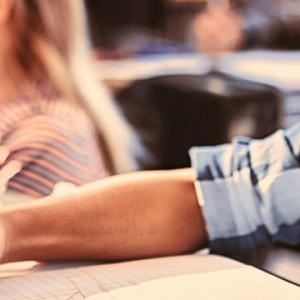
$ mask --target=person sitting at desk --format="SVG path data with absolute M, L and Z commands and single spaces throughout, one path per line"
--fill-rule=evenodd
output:
M 104 177 L 110 174 L 132 170 L 136 167 L 130 148 L 130 129 L 113 104 L 108 93 L 98 81 L 91 66 L 86 38 L 82 1 L 65 0 L 41 1 L 37 0 L 27 1 L 4 0 L 0 2 L 0 31 L 1 35 L 0 54 L 0 80 L 1 84 L 0 99 L 1 120 L 0 125 L 0 161 L 1 165 L 0 176 L 1 191 L 8 186 L 8 190 L 33 197 L 49 196 L 58 182 L 67 182 L 78 185 Z
M 232 144 L 192 149 L 191 154 L 193 169 L 166 171 L 150 171 L 111 177 L 82 187 L 68 195 L 47 198 L 41 201 L 0 209 L 0 263 L 22 260 L 56 261 L 61 260 L 94 260 L 109 261 L 184 254 L 209 246 L 212 253 L 222 254 L 237 258 L 273 243 L 279 242 L 300 248 L 300 203 L 298 194 L 300 178 L 300 123 L 287 130 L 280 130 L 264 140 L 253 140 L 246 138 L 236 139 Z
M 275 49 L 299 49 L 300 45 L 300 3 L 296 0 L 255 0 L 251 1 L 245 0 L 227 0 L 215 5 L 213 0 L 211 5 L 197 17 L 194 26 L 196 41 L 200 50 L 208 53 L 221 52 L 231 52 L 236 50 L 260 47 Z

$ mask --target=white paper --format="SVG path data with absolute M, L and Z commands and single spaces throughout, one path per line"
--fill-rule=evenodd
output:
M 128 287 L 89 297 L 88 300 L 151 300 L 155 299 L 174 300 L 214 300 L 218 299 L 227 300 L 251 300 L 255 299 L 274 300 L 300 300 L 300 289 L 295 286 L 252 267 L 247 266 L 242 268 L 204 273 L 185 275 L 155 280 L 137 285 Z
M 31 263 L 20 263 L 4 265 L 0 267 L 0 292 L 0 300 L 34 300 L 41 299 L 45 300 L 60 299 L 68 300 L 73 299 L 86 299 L 86 297 L 100 293 L 105 293 L 109 291 L 135 285 L 155 279 L 193 273 L 209 272 L 219 270 L 237 268 L 243 267 L 243 264 L 221 257 L 209 255 L 208 256 L 192 255 L 184 256 L 144 260 L 120 263 L 99 265 L 89 265 L 67 264 L 34 265 Z M 12 275 L 18 275 L 18 269 L 20 274 L 27 272 L 27 274 L 15 277 Z

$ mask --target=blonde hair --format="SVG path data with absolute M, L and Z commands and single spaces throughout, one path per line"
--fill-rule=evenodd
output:
M 129 126 L 122 116 L 113 102 L 112 97 L 100 81 L 100 76 L 97 78 L 92 61 L 89 45 L 84 9 L 83 0 L 14 0 L 10 17 L 12 41 L 10 51 L 22 73 L 26 76 L 32 78 L 40 78 L 49 80 L 65 98 L 82 106 L 92 119 L 110 158 L 111 168 L 112 173 L 121 173 L 135 170 L 137 166 L 133 153 L 133 149 L 136 139 Z

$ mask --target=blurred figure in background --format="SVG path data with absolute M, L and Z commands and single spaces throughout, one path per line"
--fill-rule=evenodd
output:
M 130 149 L 131 137 L 128 126 L 118 112 L 105 88 L 99 83 L 91 64 L 85 25 L 84 8 L 81 0 L 23 1 L 4 0 L 0 2 L 0 32 L 1 36 L 0 51 L 0 109 L 1 113 L 0 130 L 1 143 L 0 150 L 0 183 L 3 190 L 7 189 L 31 196 L 38 197 L 50 194 L 58 182 L 68 182 L 78 185 L 112 174 L 133 170 L 136 166 Z
M 91 30 L 91 35 L 94 48 L 98 49 L 100 56 L 111 52 L 118 53 L 133 54 L 152 42 L 155 35 L 159 35 L 157 31 L 164 26 L 165 5 L 164 0 L 128 0 L 124 1 L 114 0 L 107 1 L 91 0 L 84 0 L 87 9 Z
M 195 32 L 197 44 L 199 49 L 205 52 L 230 52 L 244 48 L 261 47 L 283 49 L 299 49 L 300 43 L 300 3 L 296 0 L 255 0 L 251 1 L 245 0 L 227 0 L 223 1 L 210 1 L 207 9 L 196 18 L 195 25 Z

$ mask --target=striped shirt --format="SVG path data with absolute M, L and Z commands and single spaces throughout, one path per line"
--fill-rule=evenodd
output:
M 237 138 L 232 144 L 212 147 L 195 148 L 191 149 L 190 154 L 193 166 L 197 173 L 197 180 L 195 184 L 200 204 L 202 205 L 209 237 L 211 252 L 238 258 L 244 257 L 249 253 L 254 253 L 259 250 L 264 249 L 272 243 L 277 242 L 300 248 L 300 200 L 298 192 L 300 191 L 300 123 L 286 131 L 282 130 L 263 140 L 253 140 L 246 138 Z
M 46 91 L 31 91 L 16 99 L 0 106 L 1 121 L 0 126 L 0 185 L 5 186 L 10 190 L 34 197 L 48 196 L 53 190 L 56 184 L 60 182 L 68 182 L 76 185 L 80 185 L 108 175 L 102 153 L 98 146 L 94 129 L 87 115 L 80 109 L 60 98 L 57 94 Z

